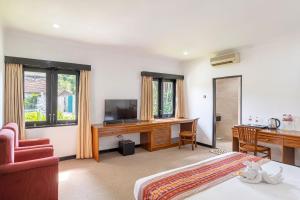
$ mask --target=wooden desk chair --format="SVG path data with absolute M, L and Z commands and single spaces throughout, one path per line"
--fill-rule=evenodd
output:
M 239 151 L 245 153 L 253 152 L 256 157 L 258 152 L 259 153 L 263 154 L 263 158 L 267 157 L 267 158 L 271 159 L 271 149 L 268 147 L 262 146 L 257 144 L 257 133 L 259 129 L 251 127 L 238 127 L 239 141 Z
M 200 118 L 197 118 L 193 120 L 192 125 L 192 130 L 186 131 L 181 131 L 179 134 L 179 149 L 182 147 L 180 146 L 185 144 L 185 141 L 187 141 L 187 142 L 192 144 L 192 150 L 194 150 L 194 146 L 197 147 L 196 139 L 197 129 L 198 119 Z

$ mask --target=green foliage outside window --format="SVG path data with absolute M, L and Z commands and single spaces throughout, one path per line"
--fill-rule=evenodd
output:
M 26 98 L 24 100 L 25 109 L 36 109 L 37 101 L 38 99 L 41 95 L 38 93 L 30 93 L 30 95 L 26 96 Z
M 38 121 L 46 121 L 46 116 L 40 112 L 34 111 L 36 112 L 25 112 L 25 121 L 31 122 Z M 76 117 L 75 114 L 71 114 L 67 115 L 61 112 L 58 112 L 58 119 L 61 120 L 75 120 Z
M 173 83 L 171 82 L 164 82 L 163 85 L 163 114 L 172 114 L 173 112 Z
M 158 81 L 153 81 L 153 115 L 156 116 L 159 114 L 158 101 Z
M 153 96 L 153 115 L 156 116 L 160 116 L 162 115 L 167 116 L 165 115 L 169 116 L 173 114 L 174 96 L 174 82 L 172 81 L 164 81 L 153 80 L 152 84 Z M 162 101 L 162 113 L 160 113 L 159 109 L 159 101 L 160 103 L 161 99 L 159 99 L 159 87 L 161 87 L 162 85 L 162 91 L 161 89 L 162 95 L 161 93 Z
M 76 94 L 76 77 L 75 75 L 63 74 L 59 74 L 58 77 L 58 88 L 61 90 L 65 90 L 71 92 L 72 94 Z
M 58 120 L 75 120 L 76 118 L 75 114 L 74 113 L 68 114 L 66 114 L 62 112 L 58 112 Z
M 33 112 L 25 112 L 25 121 L 31 122 L 38 121 L 46 121 L 46 116 L 40 112 L 35 111 Z

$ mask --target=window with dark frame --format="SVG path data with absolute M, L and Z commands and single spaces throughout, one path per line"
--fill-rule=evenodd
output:
M 153 90 L 153 112 L 154 118 L 170 118 L 175 116 L 175 112 L 176 84 L 176 79 L 153 78 L 153 86 L 152 84 Z
M 35 127 L 66 125 L 70 125 L 77 124 L 78 112 L 77 113 L 78 101 L 79 71 L 71 70 L 64 70 L 45 68 L 36 68 L 28 66 L 24 66 L 24 112 L 26 128 Z

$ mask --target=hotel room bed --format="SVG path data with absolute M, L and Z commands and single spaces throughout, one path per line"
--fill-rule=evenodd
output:
M 256 184 L 252 184 L 241 182 L 236 176 L 218 184 L 217 184 L 185 198 L 183 199 L 192 200 L 209 200 L 213 199 L 250 200 L 286 200 L 300 200 L 300 168 L 272 161 L 262 164 L 263 169 L 271 173 L 278 171 L 280 166 L 283 168 L 283 175 L 284 179 L 283 182 L 277 185 L 272 185 L 264 183 Z M 159 173 L 146 177 L 137 180 L 135 184 L 134 191 L 134 196 L 136 200 L 138 200 L 139 195 L 142 185 L 146 182 L 152 179 L 171 173 L 208 162 L 217 159 L 228 156 L 234 153 L 233 152 L 221 155 L 202 161 L 193 164 Z

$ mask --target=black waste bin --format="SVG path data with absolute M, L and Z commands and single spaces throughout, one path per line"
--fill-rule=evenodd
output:
M 130 140 L 121 140 L 123 141 L 119 141 L 119 153 L 123 155 L 124 156 L 131 155 L 135 153 L 135 142 L 134 142 Z

